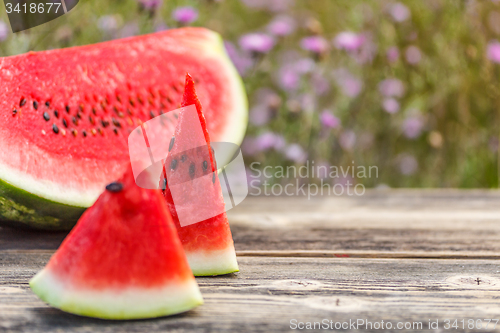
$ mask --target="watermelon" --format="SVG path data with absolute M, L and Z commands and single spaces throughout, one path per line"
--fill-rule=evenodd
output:
M 30 282 L 30 287 L 43 300 L 51 305 L 64 311 L 80 315 L 109 319 L 127 319 L 148 318 L 175 314 L 189 310 L 203 302 L 199 289 L 188 264 L 171 217 L 160 191 L 140 188 L 136 184 L 130 167 L 121 179 L 108 185 L 105 191 L 84 214 L 42 271 L 37 274 Z
M 202 110 L 201 104 L 196 95 L 192 78 L 187 74 L 182 107 L 193 105 L 197 108 L 195 113 L 189 113 L 185 110 L 180 110 L 178 124 L 169 145 L 170 152 L 165 160 L 163 171 L 163 178 L 159 183 L 164 189 L 164 195 L 175 224 L 191 268 L 195 276 L 218 275 L 239 271 L 232 237 L 227 217 L 225 211 L 225 205 L 218 176 L 216 163 L 211 146 L 209 133 Z M 201 125 L 201 131 L 194 130 Z
M 178 108 L 182 97 L 185 72 L 195 73 L 200 98 L 207 107 L 206 126 L 215 140 L 239 144 L 244 134 L 247 121 L 247 103 L 241 80 L 225 52 L 221 38 L 215 33 L 203 28 L 183 28 L 80 47 L 24 54 L 0 59 L 0 222 L 46 229 L 70 229 L 84 210 L 96 200 L 103 186 L 123 174 L 128 160 L 127 137 L 132 130 L 154 117 Z

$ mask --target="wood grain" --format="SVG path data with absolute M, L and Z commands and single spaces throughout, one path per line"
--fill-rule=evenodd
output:
M 172 317 L 149 320 L 122 322 L 113 322 L 79 317 L 48 307 L 30 291 L 27 284 L 30 277 L 43 266 L 50 257 L 50 253 L 38 254 L 29 251 L 25 253 L 3 253 L 1 263 L 3 272 L 0 278 L 0 331 L 11 332 L 27 331 L 40 332 L 50 331 L 97 332 L 107 332 L 125 330 L 129 332 L 183 331 L 218 331 L 257 332 L 284 331 L 290 329 L 290 320 L 309 321 L 320 321 L 324 319 L 339 321 L 366 319 L 373 321 L 420 321 L 425 329 L 429 319 L 439 319 L 441 323 L 448 318 L 500 318 L 500 309 L 498 305 L 500 290 L 500 269 L 497 261 L 485 260 L 346 259 L 340 258 L 239 258 L 241 272 L 229 276 L 197 278 L 205 299 L 205 305 L 185 314 Z
M 423 331 L 436 331 L 428 328 L 428 320 L 439 320 L 439 331 L 500 331 L 500 325 L 494 329 L 444 330 L 444 319 L 500 319 L 500 191 L 418 190 L 368 191 L 363 197 L 338 197 L 318 198 L 250 197 L 239 206 L 228 212 L 240 265 L 240 273 L 218 277 L 197 278 L 206 304 L 185 314 L 167 318 L 120 322 L 105 321 L 74 316 L 49 307 L 39 300 L 28 287 L 28 280 L 45 265 L 66 234 L 0 228 L 0 332 L 151 332 L 164 331 L 187 332 L 263 332 L 290 331 L 290 320 L 343 322 L 360 319 L 376 322 L 422 322 Z
M 305 198 L 265 197 L 249 197 L 239 206 L 228 212 L 237 251 L 243 255 L 260 255 L 264 252 L 287 255 L 308 256 L 322 253 L 344 254 L 355 253 L 364 257 L 387 257 L 394 253 L 396 257 L 416 257 L 477 258 L 497 258 L 500 252 L 500 191 L 414 190 L 391 190 L 387 191 L 369 191 L 363 197 L 331 197 L 309 200 Z M 20 230 L 5 228 L 0 230 L 0 250 L 17 249 L 56 249 L 67 233 L 60 233 Z

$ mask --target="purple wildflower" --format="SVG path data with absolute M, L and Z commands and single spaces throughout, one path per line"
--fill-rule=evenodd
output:
M 249 69 L 253 66 L 253 62 L 251 58 L 246 54 L 242 54 L 233 43 L 226 41 L 225 40 L 224 45 L 227 53 L 229 57 L 240 74 L 240 75 L 244 76 Z
M 382 105 L 384 110 L 389 113 L 392 114 L 396 113 L 398 112 L 400 108 L 400 104 L 399 103 L 396 99 L 392 98 L 385 98 Z
M 300 74 L 306 74 L 312 72 L 316 66 L 316 64 L 313 59 L 309 58 L 301 58 L 294 62 L 292 65 L 295 71 Z
M 242 1 L 246 6 L 250 8 L 257 9 L 268 10 L 272 12 L 281 12 L 286 10 L 293 4 L 293 0 L 242 0 Z
M 273 48 L 275 43 L 274 38 L 266 34 L 262 33 L 252 33 L 244 35 L 240 38 L 239 43 L 240 47 L 244 50 L 251 53 L 267 53 Z
M 118 27 L 119 24 L 117 19 L 116 16 L 112 15 L 104 15 L 106 16 L 101 16 L 97 21 L 97 25 L 100 30 L 104 32 L 110 32 L 115 31 Z
M 404 175 L 411 175 L 415 173 L 418 169 L 418 163 L 414 156 L 407 154 L 402 154 L 399 158 L 399 166 L 400 172 Z
M 285 151 L 285 155 L 288 159 L 300 164 L 304 163 L 307 159 L 307 154 L 300 145 L 296 144 L 291 144 L 286 147 Z
M 257 137 L 256 140 L 256 146 L 259 151 L 265 151 L 270 149 L 281 150 L 285 147 L 286 142 L 282 136 L 272 132 L 265 132 Z
M 193 22 L 197 20 L 198 16 L 198 12 L 195 8 L 187 6 L 188 7 L 179 7 L 174 10 L 172 14 L 173 19 L 178 22 L 184 24 L 188 24 Z
M 496 63 L 500 63 L 500 44 L 499 42 L 495 40 L 490 42 L 487 47 L 487 55 L 490 60 Z
M 268 108 L 266 106 L 262 105 L 258 105 L 253 107 L 252 107 L 250 111 L 249 119 L 252 124 L 256 126 L 262 126 L 268 123 L 271 118 L 271 115 Z
M 392 63 L 396 62 L 399 58 L 399 50 L 395 45 L 387 50 L 386 54 L 388 61 Z
M 311 78 L 312 87 L 314 88 L 315 94 L 319 96 L 323 95 L 328 92 L 330 88 L 330 84 L 328 80 L 320 73 L 313 73 L 312 77 Z
M 145 9 L 150 11 L 154 11 L 158 9 L 161 5 L 162 4 L 162 0 L 139 0 L 140 5 Z
M 405 88 L 403 82 L 397 79 L 386 79 L 379 83 L 379 90 L 382 95 L 386 97 L 401 97 L 403 96 L 405 92 Z
M 402 126 L 403 132 L 406 137 L 410 139 L 414 139 L 420 136 L 421 133 L 423 129 L 424 124 L 421 118 L 417 116 L 413 116 L 409 117 L 404 121 Z
M 286 91 L 291 92 L 295 91 L 299 88 L 300 82 L 300 74 L 289 65 L 286 65 L 280 69 L 278 74 L 279 78 L 279 83 L 280 87 Z
M 317 178 L 324 180 L 328 178 L 329 178 L 329 174 L 330 166 L 327 162 L 323 161 L 321 162 L 319 162 L 316 167 L 317 172 L 316 174 Z
M 363 44 L 365 40 L 364 36 L 349 31 L 345 31 L 338 34 L 333 41 L 334 46 L 338 49 L 342 49 L 348 51 L 355 51 L 359 49 Z
M 352 98 L 357 96 L 362 91 L 363 87 L 363 82 L 359 79 L 352 75 L 346 68 L 341 68 L 334 71 L 335 81 L 340 87 L 344 95 Z
M 318 54 L 322 54 L 328 50 L 328 44 L 327 40 L 320 36 L 310 36 L 302 39 L 300 44 L 302 49 Z
M 139 27 L 137 23 L 135 22 L 129 22 L 122 27 L 119 33 L 119 37 L 122 38 L 130 37 L 138 35 L 140 31 L 139 32 Z
M 1 21 L 0 22 L 0 41 L 4 41 L 7 37 L 9 33 L 9 29 L 7 24 L 5 22 Z
M 320 121 L 323 126 L 329 128 L 335 128 L 339 126 L 340 124 L 340 120 L 329 111 L 328 110 L 324 110 L 320 115 Z
M 411 13 L 407 6 L 399 2 L 397 2 L 390 6 L 389 11 L 390 14 L 395 22 L 401 22 L 405 21 L 410 17 Z
M 170 28 L 164 23 L 160 23 L 155 26 L 155 32 L 158 32 L 167 30 Z
M 412 45 L 413 46 L 410 46 L 406 49 L 405 54 L 406 61 L 410 64 L 414 65 L 418 64 L 421 60 L 422 56 L 420 49 L 416 46 Z
M 339 143 L 342 148 L 346 151 L 352 151 L 356 142 L 356 134 L 351 130 L 347 130 L 342 133 L 339 138 Z
M 289 16 L 282 15 L 278 15 L 280 16 L 275 17 L 268 26 L 267 28 L 268 32 L 276 36 L 285 36 L 290 34 L 294 32 L 296 28 L 296 24 L 294 19 Z

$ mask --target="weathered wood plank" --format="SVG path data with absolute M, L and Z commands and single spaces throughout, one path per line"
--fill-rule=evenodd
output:
M 332 197 L 309 200 L 305 198 L 265 197 L 249 197 L 239 206 L 228 212 L 236 248 L 241 255 L 261 255 L 265 252 L 277 255 L 314 256 L 322 253 L 347 254 L 364 257 L 386 257 L 392 254 L 396 257 L 422 257 L 471 258 L 497 258 L 500 254 L 500 191 L 418 190 L 390 190 L 386 191 L 369 191 L 363 197 Z M 66 234 L 19 230 L 5 228 L 0 230 L 0 250 L 15 249 L 56 249 Z
M 152 320 L 114 322 L 91 319 L 70 315 L 49 307 L 39 300 L 30 290 L 27 284 L 31 276 L 44 266 L 50 256 L 50 251 L 41 254 L 29 252 L 24 253 L 2 252 L 0 263 L 2 270 L 0 277 L 0 331 L 5 332 L 31 331 L 36 332 L 56 331 L 89 332 L 106 332 L 125 331 L 129 332 L 184 331 L 204 332 L 215 331 L 257 332 L 286 331 L 290 330 L 290 320 L 307 321 L 319 321 L 326 319 L 338 322 L 361 319 L 377 322 L 421 322 L 425 331 L 429 320 L 439 320 L 439 327 L 443 332 L 444 319 L 500 319 L 500 267 L 495 260 L 447 260 L 319 258 L 266 258 L 244 257 L 239 259 L 241 271 L 233 275 L 198 279 L 206 304 L 183 315 Z

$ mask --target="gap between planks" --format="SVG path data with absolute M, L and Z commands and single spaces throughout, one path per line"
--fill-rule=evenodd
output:
M 264 251 L 248 250 L 246 251 L 236 251 L 237 257 L 264 257 L 285 258 L 289 257 L 306 258 L 347 258 L 384 259 L 455 259 L 474 260 L 485 259 L 496 260 L 500 259 L 500 254 L 488 252 L 424 252 L 400 252 L 378 251 L 336 251 L 314 250 L 274 250 Z M 56 250 L 0 250 L 0 257 L 2 253 L 9 254 L 53 254 Z

